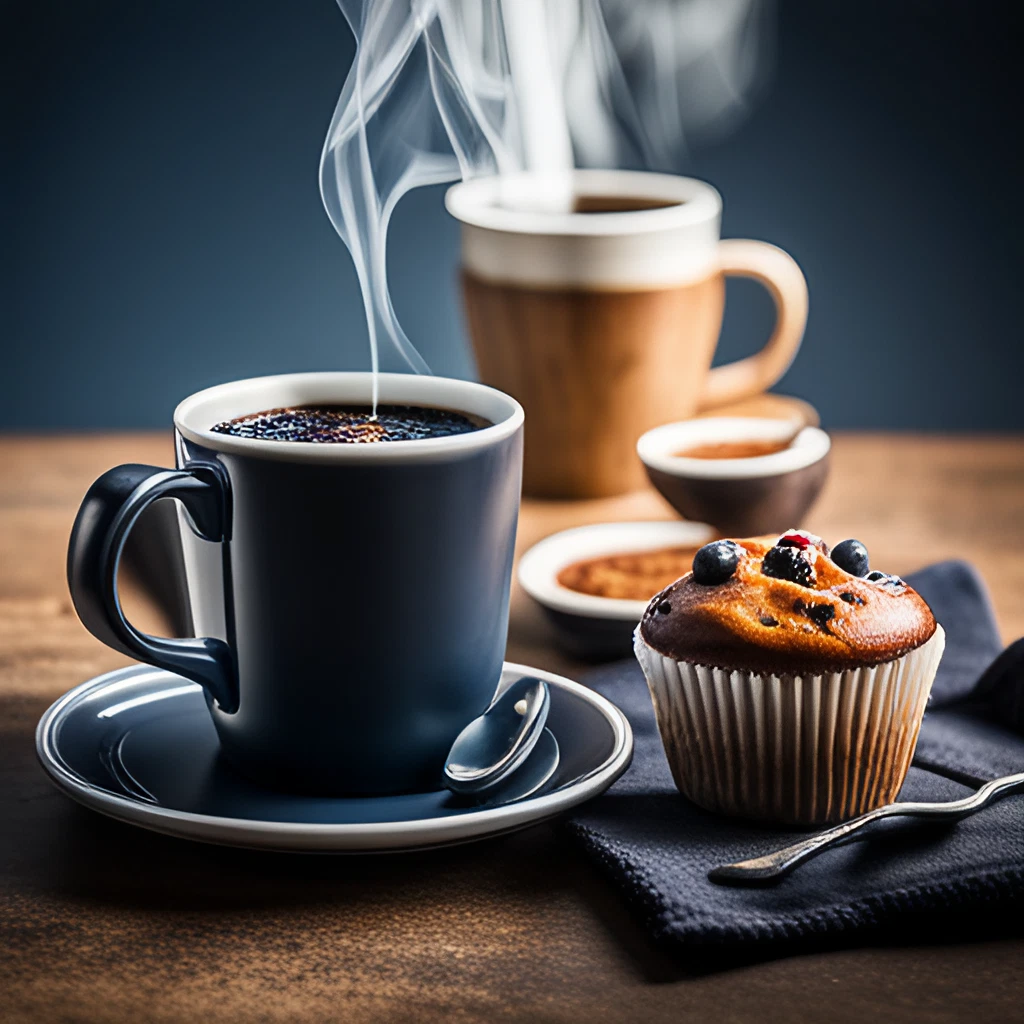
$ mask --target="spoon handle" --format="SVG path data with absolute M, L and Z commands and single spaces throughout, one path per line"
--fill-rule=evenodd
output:
M 942 803 L 916 803 L 912 802 L 888 804 L 767 855 L 713 868 L 708 874 L 710 881 L 727 884 L 772 882 L 782 878 L 798 866 L 869 824 L 882 818 L 902 815 L 954 820 L 979 810 L 1005 795 L 1024 788 L 1024 772 L 989 781 L 968 797 L 960 800 Z

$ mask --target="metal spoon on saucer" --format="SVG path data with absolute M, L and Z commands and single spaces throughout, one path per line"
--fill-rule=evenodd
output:
M 483 714 L 469 723 L 455 740 L 444 765 L 443 784 L 455 794 L 483 797 L 500 794 L 502 798 L 518 799 L 535 791 L 553 774 L 558 762 L 558 748 L 553 736 L 545 727 L 550 707 L 550 696 L 547 683 L 537 678 L 525 677 L 510 684 L 492 703 Z M 521 770 L 530 775 L 530 779 L 517 777 L 514 795 L 506 795 L 504 784 Z M 536 750 L 539 756 L 532 772 L 528 772 L 530 755 Z

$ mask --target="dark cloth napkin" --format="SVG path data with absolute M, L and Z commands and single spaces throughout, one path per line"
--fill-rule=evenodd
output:
M 567 827 L 625 893 L 655 938 L 690 947 L 767 945 L 861 934 L 873 929 L 928 927 L 938 913 L 991 919 L 1024 894 L 1024 795 L 1012 795 L 955 824 L 929 825 L 901 818 L 869 827 L 860 839 L 826 852 L 771 888 L 740 888 L 717 885 L 706 879 L 710 867 L 771 852 L 810 833 L 747 823 L 703 811 L 684 799 L 674 786 L 659 737 L 645 680 L 635 660 L 596 669 L 584 682 L 620 706 L 634 731 L 635 751 L 631 768 L 605 795 L 579 809 Z M 988 596 L 978 574 L 968 564 L 954 561 L 933 565 L 907 579 L 930 604 L 948 639 L 912 766 L 899 799 L 942 801 L 962 798 L 984 780 L 1024 770 L 1024 638 L 1003 652 Z

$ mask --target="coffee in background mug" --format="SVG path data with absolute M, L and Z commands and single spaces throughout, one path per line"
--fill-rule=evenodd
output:
M 531 174 L 478 178 L 453 186 L 446 195 L 447 210 L 462 224 L 462 281 L 468 324 L 481 379 L 520 400 L 526 411 L 524 493 L 540 497 L 581 498 L 616 494 L 643 485 L 645 471 L 635 455 L 636 439 L 653 427 L 758 394 L 773 385 L 789 366 L 802 340 L 808 306 L 806 282 L 793 258 L 765 241 L 720 240 L 721 197 L 712 186 L 694 179 L 646 172 L 583 170 L 572 172 L 573 210 L 563 213 L 533 208 L 553 191 L 550 177 Z M 776 305 L 777 323 L 765 347 L 752 357 L 711 369 L 724 311 L 726 275 L 750 277 L 766 285 Z
M 73 530 L 68 555 L 69 585 L 76 610 L 86 627 L 109 647 L 203 685 L 224 756 L 243 773 L 277 788 L 334 795 L 410 792 L 438 788 L 446 754 L 461 729 L 488 706 L 499 682 L 506 644 L 510 581 L 520 494 L 523 410 L 513 399 L 481 384 L 427 376 L 380 374 L 380 406 L 417 406 L 450 411 L 435 417 L 414 409 L 381 418 L 395 429 L 433 432 L 423 439 L 348 443 L 261 439 L 212 429 L 222 423 L 268 410 L 301 429 L 324 429 L 324 417 L 304 411 L 282 417 L 280 409 L 302 407 L 361 409 L 372 391 L 368 373 L 308 373 L 245 380 L 210 388 L 183 401 L 174 412 L 177 469 L 126 464 L 99 477 L 84 499 Z M 117 568 L 126 537 L 146 508 L 161 498 L 177 498 L 189 604 L 197 638 L 167 639 L 142 634 L 125 619 L 117 594 Z M 473 420 L 465 432 L 435 436 L 451 427 L 452 412 Z

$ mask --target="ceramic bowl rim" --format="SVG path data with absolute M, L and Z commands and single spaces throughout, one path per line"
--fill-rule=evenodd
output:
M 530 597 L 545 608 L 565 614 L 588 618 L 638 623 L 650 601 L 614 599 L 579 593 L 557 584 L 557 573 L 571 563 L 591 557 L 680 545 L 697 547 L 712 539 L 717 533 L 707 524 L 675 519 L 595 523 L 560 531 L 543 539 L 524 552 L 519 561 L 517 574 L 520 585 Z M 641 543 L 630 543 L 629 536 L 640 537 L 646 534 Z
M 779 476 L 807 468 L 827 457 L 831 447 L 831 437 L 818 426 L 805 426 L 799 431 L 789 447 L 779 452 L 750 458 L 710 459 L 687 458 L 673 453 L 689 443 L 737 440 L 783 440 L 793 432 L 792 421 L 755 417 L 708 417 L 665 424 L 648 431 L 638 439 L 636 451 L 645 466 L 674 477 L 699 480 L 742 480 Z

